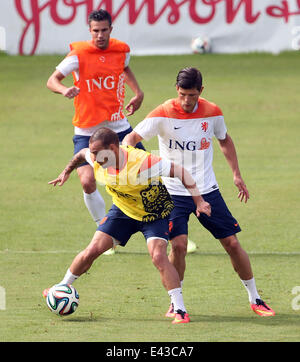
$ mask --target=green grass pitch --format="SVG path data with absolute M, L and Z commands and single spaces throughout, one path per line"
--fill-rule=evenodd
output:
M 124 249 L 118 248 L 117 255 L 100 257 L 88 272 L 74 284 L 80 295 L 80 306 L 72 316 L 62 318 L 50 313 L 41 294 L 43 289 L 56 283 L 61 279 L 74 256 L 88 244 L 96 228 L 83 203 L 81 187 L 75 172 L 63 188 L 52 188 L 46 183 L 58 175 L 72 155 L 72 102 L 46 89 L 46 81 L 63 56 L 42 56 L 26 57 L 0 55 L 0 133 L 1 137 L 0 198 L 0 312 L 0 341 L 85 341 L 120 342 L 283 341 L 300 341 L 300 304 L 292 289 L 300 283 L 300 193 L 300 151 L 299 52 L 287 52 L 275 56 L 268 54 L 220 55 L 215 54 L 178 56 L 132 57 L 131 66 L 145 94 L 145 99 L 141 109 L 129 119 L 133 127 L 152 109 L 166 99 L 175 97 L 175 79 L 178 71 L 185 66 L 196 66 L 202 71 L 204 80 L 204 97 L 218 104 L 223 111 L 228 130 L 236 145 L 242 174 L 250 192 L 250 200 L 246 205 L 239 202 L 229 167 L 215 142 L 214 167 L 222 193 L 230 209 L 239 222 L 243 230 L 238 236 L 241 243 L 249 254 L 260 295 L 277 311 L 274 318 L 261 318 L 250 310 L 247 293 L 231 266 L 229 258 L 216 240 L 191 217 L 189 237 L 197 243 L 197 252 L 187 255 L 187 269 L 183 289 L 185 302 L 191 317 L 191 324 L 175 326 L 164 316 L 169 304 L 169 298 L 161 285 L 159 275 L 152 264 L 141 234 L 135 235 Z M 147 150 L 157 150 L 157 139 L 145 143 Z M 112 201 L 100 187 L 108 208 Z M 128 89 L 127 98 L 132 95 Z

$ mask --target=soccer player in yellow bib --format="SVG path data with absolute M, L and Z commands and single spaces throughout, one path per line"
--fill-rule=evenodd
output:
M 113 204 L 109 211 L 102 220 L 89 245 L 75 257 L 60 284 L 72 284 L 77 278 L 88 270 L 96 259 L 107 250 L 116 245 L 125 246 L 127 242 L 134 233 L 141 231 L 146 239 L 148 250 L 154 265 L 159 271 L 162 283 L 169 295 L 175 311 L 175 317 L 172 324 L 188 323 L 190 319 L 184 305 L 179 276 L 175 268 L 170 262 L 167 255 L 167 249 L 169 230 L 169 222 L 168 218 L 174 206 L 170 196 L 160 177 L 163 176 L 181 179 L 182 183 L 189 191 L 195 203 L 197 215 L 204 213 L 210 217 L 211 211 L 210 204 L 204 201 L 191 175 L 181 166 L 145 151 L 128 146 L 120 146 L 118 135 L 113 131 L 107 128 L 100 128 L 90 138 L 89 147 L 81 150 L 76 154 L 57 178 L 49 182 L 49 184 L 62 186 L 67 180 L 72 171 L 83 162 L 87 162 L 93 166 L 96 180 L 106 186 L 106 191 L 112 196 Z

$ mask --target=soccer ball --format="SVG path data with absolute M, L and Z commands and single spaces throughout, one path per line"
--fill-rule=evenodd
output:
M 191 43 L 191 48 L 194 54 L 201 54 L 208 53 L 211 49 L 210 41 L 208 37 L 203 36 L 199 36 L 199 37 L 194 38 Z
M 48 307 L 50 311 L 58 315 L 68 315 L 74 313 L 77 308 L 79 304 L 79 295 L 75 288 L 71 285 L 67 284 L 57 284 L 50 288 L 46 298 L 46 302 Z

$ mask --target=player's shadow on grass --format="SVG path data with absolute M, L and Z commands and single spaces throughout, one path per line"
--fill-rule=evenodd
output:
M 239 315 L 233 316 L 207 315 L 193 314 L 192 322 L 200 322 L 223 323 L 249 323 L 262 325 L 275 326 L 280 326 L 284 325 L 293 326 L 299 326 L 300 322 L 300 315 L 282 314 L 279 313 L 274 316 L 270 317 L 263 317 L 256 315 L 252 314 L 254 315 L 244 316 Z
M 270 317 L 261 317 L 255 314 L 251 315 L 251 310 L 248 316 L 239 315 L 231 316 L 214 315 L 194 314 L 191 317 L 191 323 L 210 323 L 212 324 L 216 323 L 220 324 L 221 323 L 254 324 L 266 326 L 282 326 L 287 325 L 290 327 L 294 326 L 297 327 L 300 325 L 300 315 L 290 314 L 281 314 L 279 313 L 274 316 Z M 116 319 L 120 319 L 120 316 L 116 317 L 108 316 L 102 314 L 96 313 L 90 313 L 89 315 L 75 316 L 67 316 L 62 318 L 62 321 L 68 323 L 93 323 L 108 322 L 113 321 Z M 142 321 L 146 323 L 149 322 L 158 322 L 158 323 L 170 320 L 166 318 L 154 318 L 146 319 L 137 317 L 133 318 L 131 314 L 127 319 L 131 321 L 134 319 L 138 322 Z M 126 321 L 127 317 L 123 316 L 121 319 Z
M 79 316 L 71 316 L 63 317 L 62 320 L 64 322 L 81 323 L 85 323 L 100 322 L 107 321 L 112 318 L 108 318 L 102 315 L 96 314 L 89 314 L 91 315 Z
M 172 319 L 166 318 L 163 316 L 156 315 L 153 319 L 153 317 L 146 318 L 138 317 L 133 318 L 130 314 L 127 318 L 125 315 L 119 316 L 121 315 L 112 315 L 110 316 L 102 314 L 96 313 L 90 316 L 87 315 L 83 316 L 84 315 L 78 316 L 68 316 L 62 317 L 61 321 L 69 323 L 93 323 L 91 322 L 103 323 L 121 321 L 123 322 L 135 320 L 138 324 L 140 322 L 145 323 L 149 322 L 151 323 L 156 322 L 158 323 L 172 321 Z

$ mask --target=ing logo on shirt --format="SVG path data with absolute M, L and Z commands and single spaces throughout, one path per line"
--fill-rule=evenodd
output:
M 174 207 L 173 203 L 169 194 L 165 186 L 161 183 L 157 185 L 150 184 L 149 187 L 141 191 L 141 195 L 143 204 L 144 205 L 144 209 L 148 214 L 143 217 L 143 222 L 151 222 L 160 218 L 166 218 L 171 212 Z
M 178 149 L 184 151 L 182 150 L 195 151 L 196 149 L 196 143 L 195 141 L 191 141 L 185 142 L 187 141 L 181 141 L 181 142 L 176 140 L 170 139 L 169 142 L 169 148 L 172 149 Z
M 112 75 L 108 75 L 110 76 L 103 77 L 99 77 L 96 79 L 87 79 L 85 80 L 87 87 L 88 92 L 91 93 L 95 91 L 96 90 L 101 90 L 103 89 L 110 90 L 115 88 L 116 81 L 114 76 Z
M 193 151 L 198 150 L 196 149 L 203 150 L 208 149 L 210 145 L 210 141 L 203 137 L 200 142 L 200 146 L 201 147 L 197 148 L 199 145 L 199 142 L 193 141 L 187 141 L 189 142 L 183 141 L 179 141 L 171 139 L 169 141 L 169 147 L 170 149 L 179 150 L 185 151 L 185 150 L 189 151 Z

